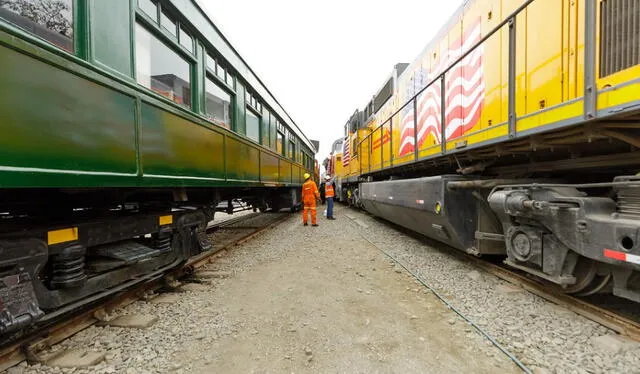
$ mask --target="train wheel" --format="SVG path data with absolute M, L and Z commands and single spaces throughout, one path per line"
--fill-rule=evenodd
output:
M 576 279 L 576 283 L 565 288 L 561 288 L 562 292 L 579 296 L 588 296 L 599 292 L 604 289 L 610 282 L 612 278 L 611 273 L 605 270 L 604 272 L 600 271 L 598 262 L 584 257 L 580 257 L 573 274 Z

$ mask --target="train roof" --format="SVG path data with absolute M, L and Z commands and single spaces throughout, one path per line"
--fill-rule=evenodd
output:
M 199 32 L 205 41 L 212 47 L 232 66 L 245 82 L 247 82 L 251 87 L 288 126 L 304 143 L 311 150 L 317 154 L 317 149 L 302 131 L 295 122 L 265 85 L 258 77 L 248 64 L 231 44 L 228 39 L 224 36 L 219 27 L 215 25 L 213 18 L 205 9 L 200 0 L 168 0 L 171 4 L 183 14 L 186 20 L 191 23 L 195 31 Z

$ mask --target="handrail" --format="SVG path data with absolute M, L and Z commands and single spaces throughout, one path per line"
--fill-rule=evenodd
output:
M 511 25 L 515 23 L 515 18 L 535 0 L 527 0 L 506 17 L 496 26 L 465 52 L 464 52 L 426 85 L 416 93 L 382 123 L 374 129 L 358 143 L 358 148 L 366 140 L 371 137 L 374 133 L 385 125 L 410 104 L 414 102 L 418 97 L 434 84 L 439 81 L 444 79 L 447 73 L 496 33 L 506 25 Z M 391 149 L 391 162 L 393 159 L 393 149 Z M 371 155 L 371 149 L 369 149 L 369 159 Z M 417 118 L 413 118 L 414 122 L 417 121 Z M 417 138 L 415 131 L 413 136 Z M 514 84 L 516 82 L 509 82 L 510 84 Z M 441 126 L 446 126 L 443 122 Z M 413 145 L 417 148 L 417 143 Z

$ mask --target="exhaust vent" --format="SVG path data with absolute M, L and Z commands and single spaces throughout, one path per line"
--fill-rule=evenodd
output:
M 604 77 L 628 68 L 632 66 L 640 64 L 640 0 L 603 0 L 600 4 L 601 17 L 600 28 L 600 44 L 601 48 L 600 65 L 600 76 Z

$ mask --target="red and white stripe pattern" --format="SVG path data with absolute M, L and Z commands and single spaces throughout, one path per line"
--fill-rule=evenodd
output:
M 617 251 L 609 249 L 604 249 L 604 257 L 616 260 L 632 263 L 636 264 L 640 264 L 640 256 L 626 253 L 625 252 Z
M 344 140 L 343 147 L 342 162 L 344 168 L 350 164 L 350 141 L 349 136 L 346 136 Z
M 485 97 L 485 88 L 483 76 L 483 64 L 484 46 L 480 45 L 471 53 L 449 71 L 445 76 L 445 109 L 445 135 L 447 140 L 461 136 L 475 126 L 480 119 Z M 435 139 L 436 143 L 440 144 L 441 134 L 441 82 L 435 82 L 417 98 L 417 143 L 420 148 L 431 133 Z M 432 71 L 426 74 L 426 83 L 438 76 L 443 70 L 481 39 L 481 26 L 479 18 L 475 23 L 468 28 L 463 37 L 452 43 L 449 48 L 439 52 L 441 57 Z M 409 106 L 404 112 L 399 149 L 399 157 L 412 153 L 415 149 L 413 108 Z M 409 84 L 415 84 L 411 80 Z

